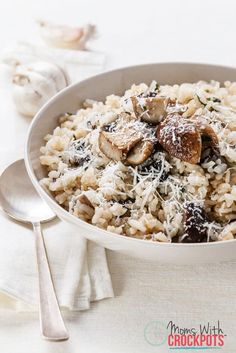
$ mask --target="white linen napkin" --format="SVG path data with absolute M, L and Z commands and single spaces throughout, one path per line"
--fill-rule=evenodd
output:
M 90 302 L 113 296 L 112 284 L 107 264 L 105 250 L 96 244 L 81 237 L 78 230 L 78 235 L 71 230 L 69 225 L 57 219 L 52 222 L 43 225 L 43 232 L 53 279 L 60 306 L 73 310 L 89 309 Z M 18 310 L 37 310 L 38 302 L 38 280 L 36 264 L 36 256 L 34 246 L 34 236 L 31 227 L 14 221 L 1 212 L 0 217 L 0 307 L 8 307 Z M 6 65 L 0 64 L 0 93 L 1 101 L 5 103 L 0 106 L 0 124 L 5 127 L 0 132 L 0 173 L 10 163 L 19 158 L 23 158 L 23 148 L 30 119 L 17 114 L 12 103 L 10 82 L 11 70 L 7 69 Z M 4 55 L 5 63 L 10 57 L 25 62 L 34 60 L 35 55 L 45 60 L 56 61 L 66 69 L 72 82 L 74 82 L 94 74 L 98 73 L 102 70 L 104 61 L 104 54 L 35 47 L 27 44 L 21 44 L 9 49 Z
M 64 222 L 57 220 L 43 225 L 43 232 L 53 279 L 60 306 L 73 310 L 79 310 L 88 309 L 91 301 L 96 301 L 104 298 L 113 296 L 111 281 L 106 260 L 105 249 L 92 242 L 81 237 L 78 230 L 78 234 L 71 233 L 69 226 Z M 38 301 L 38 281 L 34 243 L 34 238 L 31 226 L 26 226 L 11 220 L 6 216 L 2 214 L 0 216 L 1 225 L 0 248 L 0 291 L 9 296 L 16 299 L 14 305 L 17 310 L 37 309 Z M 5 303 L 0 301 L 0 307 Z

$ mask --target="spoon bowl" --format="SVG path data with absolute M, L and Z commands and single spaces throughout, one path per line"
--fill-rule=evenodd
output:
M 25 166 L 23 159 L 15 162 L 5 169 L 0 178 L 0 202 L 2 207 L 7 214 L 11 217 L 18 221 L 29 223 L 40 222 L 46 222 L 51 220 L 56 217 L 53 211 L 49 207 L 46 202 L 41 199 L 33 186 L 29 178 Z

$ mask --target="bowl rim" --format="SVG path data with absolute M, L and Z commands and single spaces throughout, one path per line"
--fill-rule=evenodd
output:
M 30 144 L 32 132 L 36 123 L 48 108 L 52 104 L 58 100 L 63 96 L 65 92 L 72 90 L 77 86 L 85 82 L 93 81 L 93 79 L 105 76 L 107 74 L 117 73 L 136 68 L 140 68 L 150 66 L 174 65 L 179 66 L 203 66 L 218 69 L 229 69 L 236 70 L 236 67 L 227 65 L 221 65 L 209 63 L 197 62 L 168 61 L 166 62 L 153 62 L 144 64 L 130 65 L 109 70 L 92 76 L 72 84 L 64 88 L 52 97 L 41 107 L 32 120 L 28 129 L 24 150 L 24 159 L 26 168 L 31 181 L 38 192 L 43 195 L 43 197 L 48 204 L 53 203 L 53 205 L 60 215 L 61 212 L 66 217 L 71 219 L 73 223 L 77 223 L 83 227 L 86 226 L 91 232 L 96 231 L 102 232 L 110 238 L 127 240 L 145 245 L 146 247 L 150 246 L 174 247 L 194 248 L 198 247 L 217 247 L 227 243 L 228 244 L 234 243 L 236 239 L 221 241 L 197 243 L 182 243 L 158 242 L 126 236 L 114 233 L 98 227 L 75 216 L 70 213 L 57 203 L 55 199 L 49 195 L 46 191 L 40 184 L 34 172 L 30 157 Z

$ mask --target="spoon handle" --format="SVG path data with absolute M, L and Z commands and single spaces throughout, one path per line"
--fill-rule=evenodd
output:
M 33 223 L 33 227 L 35 235 L 35 239 L 37 259 L 38 268 L 39 284 L 39 291 L 40 305 L 39 309 L 40 317 L 40 322 L 41 330 L 43 338 L 53 341 L 58 341 L 67 340 L 69 336 L 64 324 L 59 307 L 54 288 L 49 267 L 44 241 L 41 229 L 41 226 L 39 222 Z

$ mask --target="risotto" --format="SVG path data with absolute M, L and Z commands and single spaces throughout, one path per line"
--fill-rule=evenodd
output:
M 235 239 L 236 233 L 236 83 L 226 82 L 223 87 L 216 81 L 207 82 L 201 81 L 193 84 L 185 83 L 178 85 L 159 85 L 154 80 L 150 85 L 142 84 L 134 85 L 121 96 L 109 95 L 103 103 L 88 99 L 76 113 L 66 113 L 59 118 L 58 127 L 50 134 L 45 137 L 45 144 L 41 149 L 40 161 L 47 171 L 47 177 L 41 180 L 41 184 L 54 196 L 56 201 L 73 215 L 100 228 L 126 236 L 161 242 L 173 242 L 194 243 Z

